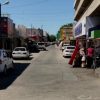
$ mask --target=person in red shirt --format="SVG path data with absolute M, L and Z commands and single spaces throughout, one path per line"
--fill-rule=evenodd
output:
M 91 68 L 91 67 L 93 63 L 93 58 L 94 50 L 92 46 L 90 46 L 87 50 L 87 67 L 90 68 Z

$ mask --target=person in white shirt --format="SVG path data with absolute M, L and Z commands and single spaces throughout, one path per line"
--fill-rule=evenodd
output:
M 81 57 L 82 55 L 81 62 L 82 60 L 81 67 L 85 67 L 86 63 L 86 60 L 84 48 L 81 48 L 79 51 Z

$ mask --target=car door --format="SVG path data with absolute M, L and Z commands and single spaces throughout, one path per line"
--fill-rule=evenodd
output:
M 5 62 L 5 64 L 7 67 L 8 68 L 11 66 L 12 62 L 12 61 L 9 54 L 5 51 L 4 50 L 3 54 Z
M 13 58 L 12 60 L 10 53 L 6 52 L 8 65 L 9 68 L 12 67 Z
M 3 50 L 3 60 L 4 66 L 5 64 L 8 68 L 8 60 L 6 52 Z

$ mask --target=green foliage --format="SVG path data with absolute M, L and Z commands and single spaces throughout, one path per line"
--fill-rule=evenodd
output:
M 70 24 L 63 25 L 59 28 L 61 29 L 65 27 L 72 27 L 74 25 L 72 23 L 68 23 Z
M 62 28 L 67 27 L 73 27 L 73 23 L 69 23 L 69 24 L 62 25 L 59 29 L 56 36 L 58 40 L 61 38 L 61 33 L 60 33 Z
M 73 25 L 73 23 L 69 23 L 69 24 L 62 25 L 58 31 L 60 31 L 62 28 L 67 27 L 72 27 Z
M 57 35 L 56 33 L 57 40 L 59 40 L 61 36 L 60 31 L 58 31 Z
M 54 35 L 49 35 L 49 41 L 52 42 L 56 41 L 56 36 Z

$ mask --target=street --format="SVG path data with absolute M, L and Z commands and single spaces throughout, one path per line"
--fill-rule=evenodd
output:
M 4 77 L 5 76 L 0 76 L 0 100 L 100 100 L 100 79 L 99 75 L 95 74 L 92 69 L 80 68 L 73 68 L 69 65 L 68 64 L 69 58 L 63 58 L 62 56 L 62 52 L 57 48 L 54 47 L 56 46 L 51 46 L 47 48 L 47 51 L 42 51 L 38 53 L 33 53 L 33 55 L 31 59 L 29 60 L 15 60 L 15 70 L 10 73 L 9 71 L 8 76 Z

